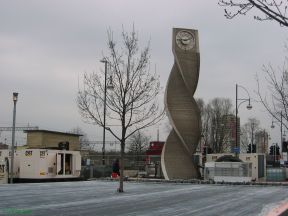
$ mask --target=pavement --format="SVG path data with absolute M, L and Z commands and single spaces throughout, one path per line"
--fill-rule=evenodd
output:
M 181 215 L 214 216 L 265 216 L 272 210 L 288 203 L 288 193 L 287 186 L 251 185 L 229 185 L 207 184 L 175 183 L 147 182 L 124 182 L 124 193 L 118 193 L 117 190 L 119 183 L 115 181 L 91 181 L 20 184 L 6 184 L 0 185 L 0 215 L 50 215 L 54 216 L 99 215 L 121 215 L 129 216 L 140 215 L 151 216 L 166 215 L 170 216 Z

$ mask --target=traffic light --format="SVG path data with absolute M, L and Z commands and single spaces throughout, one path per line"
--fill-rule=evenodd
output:
M 276 143 L 276 155 L 280 155 L 280 148 Z
M 251 151 L 251 144 L 249 144 L 248 147 L 247 153 L 251 153 L 256 153 L 256 146 L 254 143 L 252 146 L 252 152 Z
M 208 147 L 204 147 L 203 150 L 204 150 L 203 154 L 206 155 L 207 152 L 209 154 L 213 153 L 212 150 L 212 148 Z
M 253 144 L 252 147 L 252 152 L 255 153 L 256 153 L 256 144 Z
M 247 153 L 251 153 L 251 144 L 249 144 L 248 147 Z
M 274 151 L 272 150 L 274 150 L 274 146 L 270 146 L 269 151 L 269 155 L 274 155 Z
M 284 141 L 282 145 L 283 149 L 282 148 L 282 152 L 288 152 L 288 141 Z
M 280 155 L 280 147 L 276 144 L 277 145 L 270 146 L 269 156 L 270 155 Z

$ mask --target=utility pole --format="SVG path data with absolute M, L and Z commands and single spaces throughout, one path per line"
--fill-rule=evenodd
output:
M 104 59 L 100 61 L 105 64 L 105 72 L 104 81 L 105 79 L 104 88 L 104 109 L 103 114 L 104 112 L 103 121 L 103 138 L 102 155 L 102 164 L 105 165 L 105 140 L 106 124 L 106 102 L 107 86 L 107 63 L 108 63 L 106 59 Z
M 13 95 L 14 108 L 13 109 L 13 124 L 12 128 L 13 126 L 12 135 L 12 141 L 11 158 L 11 167 L 10 171 L 11 169 L 10 176 L 10 183 L 13 184 L 14 170 L 14 156 L 15 148 L 14 150 L 15 142 L 15 133 L 16 117 L 16 105 L 18 97 L 18 93 L 14 92 Z

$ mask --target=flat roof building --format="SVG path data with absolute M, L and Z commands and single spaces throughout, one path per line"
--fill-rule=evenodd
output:
M 76 151 L 80 150 L 80 142 L 79 137 L 83 135 L 79 134 L 71 133 L 54 131 L 44 130 L 26 130 L 23 132 L 27 133 L 27 147 L 30 148 L 48 148 L 53 149 L 59 148 L 59 144 L 62 143 L 67 143 L 69 147 L 69 150 L 74 151 Z

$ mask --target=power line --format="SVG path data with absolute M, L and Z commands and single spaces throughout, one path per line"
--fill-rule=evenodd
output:
M 28 126 L 24 127 L 15 127 L 16 132 L 17 131 L 32 130 L 39 130 L 39 127 L 38 126 L 32 127 L 34 126 Z M 13 129 L 13 127 L 0 127 L 0 131 L 12 131 Z

